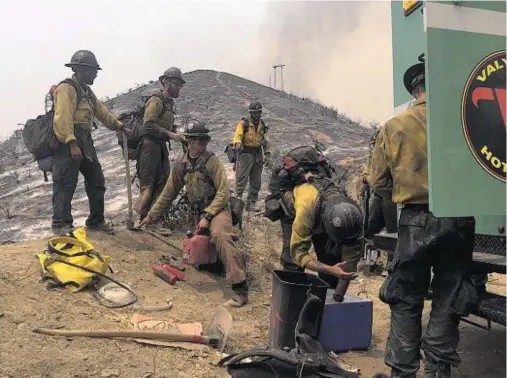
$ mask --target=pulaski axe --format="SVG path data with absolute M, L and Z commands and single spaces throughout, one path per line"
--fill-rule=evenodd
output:
M 126 222 L 127 230 L 131 230 L 135 228 L 133 218 L 132 192 L 131 187 L 131 180 L 129 160 L 128 149 L 127 136 L 124 131 L 122 134 L 122 138 L 123 153 L 125 161 L 126 174 L 127 184 L 128 208 L 128 213 Z
M 70 337 L 77 336 L 100 338 L 114 338 L 123 337 L 132 338 L 153 339 L 162 341 L 177 342 L 187 342 L 208 345 L 221 351 L 222 352 L 226 344 L 230 332 L 232 328 L 233 322 L 231 314 L 224 307 L 218 307 L 205 335 L 191 335 L 176 333 L 152 331 L 123 330 L 60 330 L 44 328 L 34 328 L 33 332 L 46 335 Z

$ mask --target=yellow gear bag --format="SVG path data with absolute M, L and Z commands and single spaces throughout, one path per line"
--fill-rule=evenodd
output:
M 45 280 L 50 280 L 54 282 L 53 287 L 65 287 L 72 293 L 80 291 L 90 285 L 92 281 L 97 275 L 79 268 L 82 267 L 104 274 L 109 268 L 110 256 L 102 256 L 86 238 L 86 229 L 83 227 L 75 230 L 67 236 L 58 236 L 50 239 L 47 248 L 43 254 L 38 254 L 37 256 L 41 265 L 43 278 Z M 65 262 L 78 266 L 76 267 L 65 264 Z

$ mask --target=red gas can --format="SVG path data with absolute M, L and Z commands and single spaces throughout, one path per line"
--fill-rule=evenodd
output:
M 198 267 L 198 266 L 203 265 L 213 264 L 217 262 L 217 255 L 215 246 L 211 242 L 211 237 L 208 235 L 195 235 L 191 233 L 187 233 L 187 237 L 183 239 L 183 261 L 187 264 Z

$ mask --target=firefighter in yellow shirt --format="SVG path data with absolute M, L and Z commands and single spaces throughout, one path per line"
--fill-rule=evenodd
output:
M 237 155 L 237 161 L 235 166 L 236 180 L 236 188 L 235 193 L 237 197 L 242 199 L 245 188 L 249 184 L 248 193 L 245 210 L 248 211 L 253 211 L 258 198 L 258 194 L 261 187 L 261 176 L 264 165 L 268 166 L 270 164 L 271 154 L 270 144 L 266 134 L 268 129 L 264 122 L 261 118 L 262 114 L 262 105 L 257 101 L 252 101 L 249 106 L 250 119 L 244 118 L 237 124 L 233 140 L 233 145 Z
M 303 146 L 290 151 L 284 159 L 284 168 L 289 171 L 291 178 L 296 184 L 293 190 L 295 218 L 292 227 L 292 233 L 290 239 L 290 252 L 294 263 L 301 267 L 318 272 L 319 276 L 334 289 L 342 282 L 343 296 L 351 279 L 356 276 L 357 265 L 361 256 L 363 219 L 360 209 L 330 177 L 322 172 L 319 167 L 323 161 L 316 150 L 311 147 Z M 309 252 L 313 243 L 316 260 Z
M 103 172 L 94 147 L 91 132 L 94 126 L 93 117 L 97 118 L 104 126 L 113 131 L 122 129 L 122 124 L 98 99 L 90 87 L 94 83 L 97 73 L 101 69 L 94 54 L 86 50 L 79 50 L 71 57 L 71 62 L 65 65 L 73 70 L 74 76 L 58 85 L 54 93 L 54 109 L 53 130 L 60 144 L 53 157 L 52 166 L 53 193 L 52 200 L 53 210 L 52 229 L 55 234 L 66 234 L 74 228 L 71 210 L 71 204 L 77 184 L 79 172 L 83 174 L 85 181 L 85 190 L 89 200 L 90 214 L 86 221 L 87 228 L 106 232 L 112 232 L 112 227 L 104 222 L 104 195 L 106 190 Z
M 210 232 L 212 241 L 215 245 L 218 255 L 226 270 L 226 279 L 230 283 L 235 295 L 224 304 L 231 307 L 240 307 L 248 303 L 248 288 L 245 271 L 246 264 L 245 255 L 237 249 L 233 239 L 234 230 L 232 223 L 231 208 L 229 200 L 229 186 L 224 165 L 216 155 L 206 149 L 210 139 L 209 132 L 204 122 L 198 120 L 190 122 L 187 126 L 184 134 L 189 142 L 189 150 L 176 160 L 166 184 L 158 199 L 140 225 L 147 226 L 156 221 L 166 212 L 181 190 L 185 187 L 192 210 L 199 220 L 195 233 Z
M 469 297 L 465 294 L 476 289 L 468 279 L 472 261 L 475 227 L 474 217 L 453 218 L 445 217 L 435 217 L 429 209 L 427 142 L 425 75 L 425 62 L 420 62 L 408 68 L 403 78 L 407 91 L 417 100 L 409 109 L 388 121 L 381 129 L 377 138 L 371 164 L 370 180 L 371 188 L 381 195 L 391 197 L 393 202 L 402 206 L 398 227 L 398 238 L 393 260 L 388 267 L 389 274 L 378 293 L 381 300 L 390 305 L 391 313 L 390 331 L 384 356 L 385 362 L 392 370 L 391 377 L 415 377 L 420 367 L 421 348 L 425 355 L 425 378 L 451 378 L 451 366 L 459 366 L 460 358 L 456 350 L 458 344 L 460 316 L 468 316 Z M 422 334 L 421 320 L 425 297 L 431 284 L 433 290 L 432 307 L 426 332 Z

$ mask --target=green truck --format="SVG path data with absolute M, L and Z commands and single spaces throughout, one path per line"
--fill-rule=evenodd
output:
M 430 210 L 438 217 L 474 216 L 476 220 L 476 233 L 474 251 L 474 265 L 482 273 L 506 273 L 506 127 L 506 1 L 391 1 L 393 65 L 394 115 L 404 111 L 412 102 L 403 84 L 403 75 L 407 68 L 417 62 L 423 54 L 426 65 L 428 161 Z M 506 326 L 506 298 L 486 291 L 473 315 L 487 320 L 487 328 L 491 328 L 491 322 Z M 394 250 L 397 234 L 380 234 L 374 236 L 374 245 L 381 250 Z M 480 326 L 469 319 L 462 320 Z

